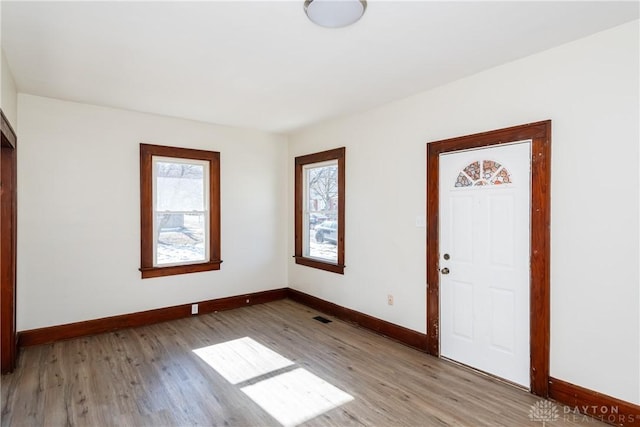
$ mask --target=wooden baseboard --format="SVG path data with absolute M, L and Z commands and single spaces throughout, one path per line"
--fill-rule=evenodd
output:
M 554 400 L 567 406 L 560 413 L 560 418 L 568 420 L 582 420 L 584 416 L 580 414 L 587 414 L 592 417 L 609 424 L 623 426 L 640 426 L 640 406 L 569 383 L 552 377 L 549 380 L 549 397 Z
M 22 347 L 43 344 L 90 335 L 113 331 L 125 328 L 136 327 L 168 321 L 192 316 L 191 311 L 191 303 L 128 314 L 97 319 L 55 326 L 23 331 L 18 333 L 18 345 Z M 288 294 L 287 288 L 279 289 L 198 302 L 198 314 L 203 314 L 232 309 L 257 304 L 265 303 L 286 298 Z
M 265 303 L 282 299 L 288 298 L 315 309 L 381 334 L 415 348 L 424 351 L 426 347 L 426 335 L 341 306 L 289 288 L 280 289 L 199 302 L 199 314 L 203 314 L 237 308 L 249 305 Z M 108 332 L 126 328 L 143 326 L 192 316 L 191 311 L 191 303 L 122 315 L 42 328 L 22 331 L 18 333 L 18 345 L 21 347 L 51 343 L 57 341 Z
M 422 351 L 426 351 L 427 341 L 427 335 L 412 330 L 368 315 L 321 299 L 299 291 L 289 288 L 288 291 L 288 297 L 292 300 L 342 320 L 354 323 L 362 327 L 373 331 L 412 347 Z

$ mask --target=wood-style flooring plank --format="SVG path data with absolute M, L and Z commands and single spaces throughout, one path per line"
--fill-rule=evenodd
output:
M 241 388 L 302 368 L 353 397 L 350 401 L 305 421 L 304 426 L 512 426 L 542 425 L 529 419 L 529 411 L 540 399 L 525 391 L 446 361 L 435 358 L 368 331 L 338 320 L 325 324 L 312 319 L 320 313 L 289 300 L 281 300 L 270 303 L 44 345 L 23 348 L 15 373 L 2 376 L 2 426 L 277 426 L 279 421 L 246 395 Z M 291 366 L 233 385 L 192 351 L 196 349 L 240 339 L 246 336 L 295 363 Z M 559 419 L 553 422 L 554 426 L 604 426 L 592 418 L 567 416 L 558 404 Z M 309 410 L 314 408 L 297 408 L 297 402 L 291 402 L 291 410 Z

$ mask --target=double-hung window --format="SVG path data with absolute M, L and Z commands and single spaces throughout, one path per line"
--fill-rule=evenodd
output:
M 295 259 L 298 264 L 344 274 L 344 225 L 345 147 L 303 156 L 295 157 Z
M 140 144 L 141 186 L 141 271 L 144 278 L 220 269 L 220 223 L 219 152 Z

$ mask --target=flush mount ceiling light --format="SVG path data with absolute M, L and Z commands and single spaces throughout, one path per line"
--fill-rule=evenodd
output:
M 367 5 L 366 0 L 305 0 L 304 6 L 306 14 L 312 22 L 323 27 L 336 28 L 347 26 L 354 23 L 360 19 L 364 13 Z

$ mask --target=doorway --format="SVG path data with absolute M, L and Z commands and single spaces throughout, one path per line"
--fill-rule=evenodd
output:
M 447 306 L 451 301 L 452 292 L 458 292 L 463 303 L 456 308 L 459 314 L 457 318 L 459 333 L 463 325 L 469 326 L 469 312 L 464 310 L 474 304 L 469 298 L 471 292 L 464 293 L 464 280 L 458 280 L 458 286 L 449 286 L 448 278 L 457 276 L 451 273 L 453 265 L 459 274 L 462 264 L 452 264 L 456 255 L 447 253 L 448 261 L 440 249 L 450 243 L 451 236 L 442 232 L 443 226 L 450 227 L 450 218 L 442 218 L 449 208 L 441 210 L 442 197 L 441 177 L 447 168 L 448 157 L 465 150 L 481 150 L 490 155 L 492 148 L 512 146 L 514 142 L 528 141 L 530 148 L 530 192 L 526 195 L 529 220 L 528 234 L 525 243 L 528 247 L 528 291 L 520 288 L 520 292 L 528 292 L 524 310 L 527 320 L 512 331 L 504 328 L 494 331 L 503 347 L 507 347 L 518 339 L 528 341 L 528 345 L 521 347 L 519 351 L 528 351 L 528 355 L 519 358 L 519 363 L 528 362 L 528 372 L 523 373 L 520 365 L 516 382 L 530 389 L 532 393 L 546 397 L 548 393 L 549 363 L 549 287 L 550 153 L 551 121 L 545 121 L 446 140 L 432 142 L 427 145 L 427 309 L 427 350 L 431 355 L 447 357 L 451 349 L 447 334 L 451 334 L 451 307 Z M 490 172 L 483 172 L 484 163 L 478 163 L 479 176 L 472 166 L 465 175 L 463 165 L 453 181 L 460 179 L 459 188 L 463 188 L 468 182 L 482 186 L 486 184 L 473 179 L 508 179 L 508 172 L 500 174 L 501 163 L 498 167 L 488 156 L 486 166 Z M 481 360 L 480 369 L 496 371 L 485 367 L 500 363 L 495 354 L 487 353 L 483 354 L 469 353 L 471 346 L 462 351 L 469 355 L 471 362 L 464 360 L 471 365 L 478 365 L 473 360 Z M 495 302 L 502 304 L 503 308 L 498 313 L 498 317 L 509 315 L 509 302 L 515 297 L 502 289 L 497 289 Z M 500 275 L 489 270 L 485 272 L 493 277 L 484 283 L 495 284 Z M 492 310 L 486 310 L 485 314 L 494 325 L 498 319 L 491 319 Z M 507 199 L 498 195 L 508 193 L 497 193 L 498 205 Z M 506 259 L 510 255 L 506 252 L 496 254 Z M 501 191 L 513 186 L 505 185 Z M 515 337 L 513 342 L 509 341 L 510 337 Z M 496 184 L 494 193 L 499 190 Z M 497 376 L 504 375 L 498 371 Z
M 15 304 L 16 300 L 16 271 L 17 227 L 17 202 L 16 173 L 17 169 L 16 136 L 4 114 L 0 109 L 1 138 L 0 165 L 0 196 L 1 202 L 0 219 L 0 297 L 1 313 L 0 317 L 1 355 L 1 370 L 3 374 L 12 371 L 15 366 L 17 356 Z

